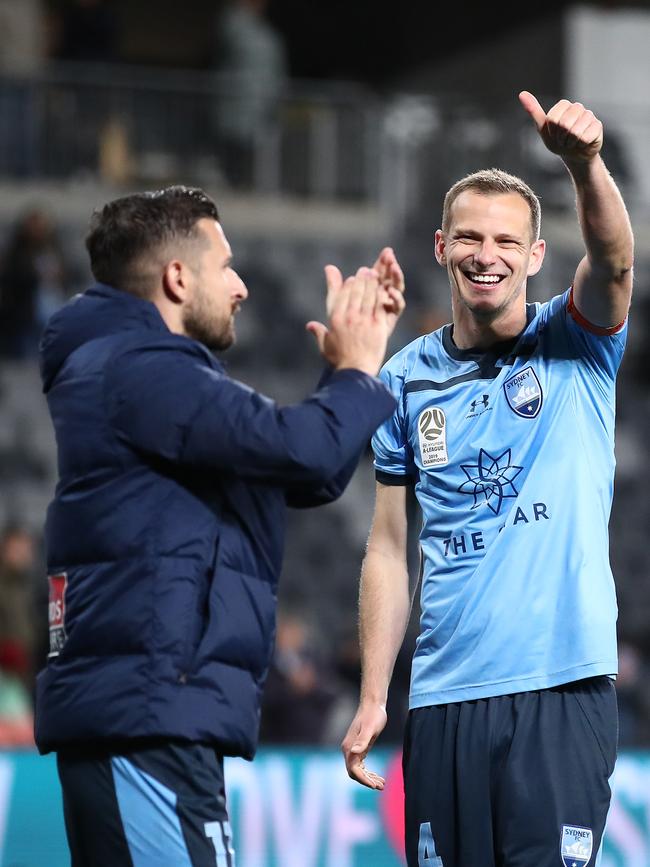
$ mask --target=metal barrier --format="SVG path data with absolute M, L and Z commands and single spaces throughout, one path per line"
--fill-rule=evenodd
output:
M 330 84 L 324 87 L 295 82 L 287 92 L 275 93 L 208 73 L 158 70 L 122 66 L 68 63 L 50 66 L 42 75 L 0 80 L 0 177 L 63 179 L 91 175 L 118 184 L 135 180 L 157 185 L 182 178 L 189 183 L 220 184 L 269 193 L 285 193 L 304 197 L 373 201 L 379 196 L 377 146 L 379 126 L 378 100 L 356 84 Z
M 207 72 L 174 71 L 129 66 L 68 63 L 51 65 L 42 74 L 25 77 L 0 77 L 0 180 L 13 178 L 61 180 L 87 177 L 118 185 L 161 185 L 178 181 L 259 194 L 294 196 L 305 200 L 346 202 L 382 207 L 400 225 L 438 208 L 449 185 L 469 171 L 495 165 L 525 177 L 541 195 L 546 210 L 573 208 L 573 194 L 561 161 L 546 152 L 516 99 L 507 111 L 458 99 L 452 95 L 378 94 L 356 83 L 291 81 L 285 89 Z M 647 208 L 648 169 L 638 160 L 639 131 L 650 130 L 650 110 L 635 116 L 632 132 L 625 114 L 613 106 L 593 106 L 606 120 L 606 157 L 632 208 Z

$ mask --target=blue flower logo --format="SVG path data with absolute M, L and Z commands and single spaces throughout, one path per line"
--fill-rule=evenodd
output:
M 511 449 L 507 449 L 497 457 L 493 457 L 482 448 L 479 453 L 477 464 L 460 465 L 468 479 L 460 485 L 457 492 L 473 495 L 474 501 L 472 508 L 476 508 L 485 502 L 495 515 L 499 515 L 504 499 L 514 498 L 519 494 L 513 482 L 524 468 L 511 464 Z

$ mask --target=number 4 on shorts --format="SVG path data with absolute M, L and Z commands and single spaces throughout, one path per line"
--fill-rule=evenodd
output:
M 444 867 L 442 858 L 437 855 L 430 822 L 420 824 L 418 856 L 418 863 L 419 867 Z

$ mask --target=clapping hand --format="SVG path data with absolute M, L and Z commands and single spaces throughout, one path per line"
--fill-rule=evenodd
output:
M 380 284 L 386 294 L 383 303 L 389 317 L 391 334 L 404 308 L 404 300 L 405 282 L 403 273 L 392 248 L 386 246 L 380 253 L 372 269 L 377 273 Z
M 335 369 L 350 367 L 357 368 L 376 376 L 385 355 L 387 341 L 405 306 L 403 295 L 403 277 L 392 251 L 387 248 L 380 254 L 376 268 L 360 268 L 356 274 L 344 280 L 339 269 L 332 265 L 326 266 L 328 326 L 316 321 L 307 322 L 307 329 L 314 334 L 321 354 Z

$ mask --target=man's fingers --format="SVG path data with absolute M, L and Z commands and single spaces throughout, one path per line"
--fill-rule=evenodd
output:
M 354 276 L 345 281 L 345 287 L 349 284 L 350 292 L 348 306 L 349 311 L 360 311 L 366 313 L 374 309 L 377 287 L 378 277 L 376 271 L 365 267 L 360 267 Z
M 381 288 L 377 295 L 375 310 L 375 316 L 379 317 L 386 316 L 392 330 L 396 321 L 402 314 L 405 308 L 405 300 L 403 294 L 393 286 L 389 286 L 385 288 Z
M 384 788 L 384 778 L 365 767 L 365 759 L 383 728 L 386 720 L 385 709 L 381 708 L 381 712 L 377 708 L 371 713 L 362 713 L 354 719 L 342 743 L 342 747 L 347 773 L 355 781 L 370 788 L 380 790 Z
M 594 116 L 592 112 L 585 112 L 571 130 L 569 140 L 579 144 L 590 146 L 595 146 L 602 141 L 603 135 L 603 127 L 601 122 Z
M 390 312 L 399 317 L 405 309 L 406 303 L 403 295 L 401 291 L 393 287 L 388 287 L 388 293 L 391 304 Z
M 326 265 L 324 269 L 327 288 L 326 305 L 327 314 L 330 316 L 343 283 L 343 278 L 340 269 L 333 265 Z
M 391 267 L 392 284 L 402 293 L 405 291 L 405 280 L 403 272 L 401 268 L 396 261 Z
M 364 764 L 360 761 L 348 766 L 348 775 L 354 780 L 364 786 L 377 790 L 383 790 L 385 785 L 385 779 L 379 775 L 365 768 Z
M 570 147 L 572 142 L 578 141 L 579 137 L 579 130 L 585 114 L 584 106 L 579 103 L 572 104 L 568 102 L 564 110 L 558 110 L 558 118 L 553 118 L 549 112 L 548 123 L 553 130 L 554 138 L 556 145 L 562 148 Z M 553 110 L 561 104 L 559 102 Z
M 559 126 L 571 126 L 573 122 L 572 118 L 575 112 L 579 113 L 584 107 L 578 103 L 573 103 L 569 100 L 563 98 L 556 103 L 549 111 L 547 115 L 547 123 Z
M 361 784 L 374 789 L 383 789 L 385 781 L 382 777 L 374 772 L 367 769 L 364 762 L 366 756 L 370 745 L 374 740 L 374 738 L 364 738 L 363 740 L 358 738 L 346 753 L 346 766 L 348 774 L 350 777 Z
M 376 306 L 377 300 L 381 292 L 377 273 L 373 270 L 369 270 L 365 278 L 364 287 L 364 291 L 361 304 L 361 312 L 365 315 L 374 313 Z
M 602 149 L 603 137 L 603 126 L 601 121 L 596 118 L 594 118 L 587 128 L 583 132 L 581 137 L 583 142 L 590 145 L 595 148 Z
M 585 133 L 593 123 L 599 124 L 600 123 L 595 116 L 592 111 L 584 110 L 580 114 L 573 125 L 570 130 L 570 135 L 576 139 L 582 139 Z
M 538 131 L 541 131 L 545 124 L 547 119 L 546 114 L 536 97 L 531 93 L 527 91 L 522 91 L 519 95 L 519 99 L 521 104 L 531 117 L 536 125 Z
M 384 280 L 387 276 L 393 262 L 396 261 L 395 253 L 391 247 L 384 247 L 380 252 L 373 266 L 373 270 L 377 272 L 380 280 Z
M 343 278 L 340 270 L 337 266 L 331 265 L 326 265 L 324 269 L 328 291 L 335 291 L 340 288 L 343 282 Z
M 405 282 L 403 273 L 392 248 L 386 247 L 380 255 L 381 269 L 376 269 L 379 273 L 380 280 L 384 285 L 389 284 L 396 287 L 403 292 L 405 288 Z
M 374 772 L 366 770 L 364 767 L 363 771 L 370 787 L 377 790 L 383 790 L 385 785 L 385 779 L 379 775 Z
M 347 770 L 350 777 L 361 784 L 370 788 L 382 790 L 386 781 L 379 775 L 365 767 L 364 760 L 361 756 L 351 755 L 347 764 Z

